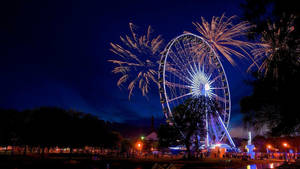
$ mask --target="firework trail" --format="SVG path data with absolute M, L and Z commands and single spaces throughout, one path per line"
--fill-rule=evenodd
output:
M 244 21 L 234 24 L 233 22 L 236 16 L 232 16 L 228 18 L 223 14 L 221 17 L 213 17 L 210 23 L 206 21 L 202 16 L 201 19 L 201 23 L 197 22 L 193 22 L 193 24 L 196 28 L 196 29 L 202 36 L 212 47 L 216 51 L 223 55 L 232 65 L 235 65 L 234 58 L 233 60 L 232 55 L 234 55 L 240 58 L 250 58 L 255 65 L 256 63 L 255 61 L 247 51 L 255 47 L 257 45 L 251 42 L 245 41 L 242 38 L 246 36 L 248 32 L 254 26 L 249 23 L 250 22 Z
M 134 88 L 138 85 L 144 97 L 149 91 L 151 83 L 157 84 L 157 76 L 158 62 L 160 58 L 161 49 L 162 49 L 163 40 L 160 35 L 152 38 L 153 29 L 149 25 L 145 35 L 139 35 L 137 32 L 137 27 L 133 23 L 129 23 L 129 27 L 131 32 L 131 36 L 125 35 L 125 37 L 120 36 L 121 41 L 122 45 L 111 43 L 110 44 L 112 48 L 109 50 L 119 57 L 117 60 L 107 60 L 115 64 L 115 68 L 111 71 L 115 74 L 122 74 L 117 83 L 119 87 L 128 82 L 129 98 L 132 96 Z

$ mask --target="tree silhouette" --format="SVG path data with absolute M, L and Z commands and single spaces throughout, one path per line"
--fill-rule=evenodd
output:
M 206 134 L 205 119 L 206 112 L 208 115 L 211 114 L 216 117 L 216 111 L 220 112 L 219 107 L 216 101 L 215 100 L 204 96 L 200 96 L 200 97 L 188 99 L 182 104 L 181 104 L 174 108 L 172 112 L 173 114 L 172 118 L 170 120 L 174 125 L 180 132 L 181 133 L 181 137 L 180 137 L 182 141 L 185 145 L 187 149 L 188 157 L 189 159 L 191 156 L 191 148 L 194 143 L 193 147 L 195 151 L 198 151 L 200 143 L 197 141 L 199 141 L 198 137 L 202 138 L 203 141 L 204 139 Z
M 107 148 L 117 148 L 121 139 L 121 135 L 117 132 L 112 131 L 108 123 L 92 115 L 74 111 L 72 110 L 66 110 L 54 107 L 43 107 L 30 110 L 26 110 L 19 112 L 15 110 L 0 110 L 2 122 L 0 124 L 0 145 L 13 145 L 35 147 L 40 147 L 43 154 L 45 148 L 56 147 L 56 146 L 63 147 L 69 147 L 70 149 L 88 146 Z
M 300 74 L 300 53 L 299 12 L 295 3 L 289 0 L 285 1 L 273 0 L 265 0 L 261 1 L 253 0 L 248 0 L 244 6 L 245 12 L 245 18 L 257 26 L 254 30 L 256 39 L 260 38 L 268 47 L 262 49 L 264 55 L 262 64 L 263 70 L 254 71 L 253 74 L 254 79 L 248 83 L 253 87 L 253 93 L 249 96 L 244 97 L 240 102 L 241 108 L 241 112 L 244 113 L 244 121 L 247 126 L 253 126 L 258 130 L 260 129 L 267 130 L 269 134 L 273 136 L 290 135 L 296 134 L 300 132 L 300 116 L 298 103 L 298 99 L 300 92 L 299 88 L 300 84 L 299 80 Z

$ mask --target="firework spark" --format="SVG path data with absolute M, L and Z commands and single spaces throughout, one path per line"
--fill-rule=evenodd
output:
M 250 49 L 254 48 L 255 44 L 254 43 L 242 40 L 242 37 L 246 36 L 248 31 L 254 27 L 249 22 L 245 21 L 240 22 L 236 24 L 233 24 L 233 20 L 237 17 L 234 16 L 227 18 L 224 14 L 220 17 L 213 17 L 210 23 L 206 21 L 202 16 L 201 19 L 201 23 L 197 22 L 193 22 L 193 24 L 196 28 L 196 29 L 203 37 L 212 46 L 214 50 L 220 52 L 232 65 L 236 65 L 231 55 L 234 55 L 240 58 L 250 58 L 254 62 L 253 58 L 251 56 L 247 51 Z
M 157 84 L 157 73 L 159 57 L 161 51 L 161 47 L 163 43 L 163 40 L 160 35 L 152 38 L 153 29 L 149 25 L 145 35 L 139 35 L 137 32 L 137 27 L 133 24 L 129 22 L 129 27 L 131 32 L 131 36 L 126 35 L 124 39 L 121 35 L 120 38 L 124 46 L 114 43 L 110 43 L 111 47 L 113 47 L 109 50 L 118 56 L 120 60 L 108 60 L 116 65 L 112 71 L 113 73 L 123 75 L 118 79 L 117 85 L 120 86 L 125 83 L 129 81 L 128 87 L 129 93 L 129 100 L 136 85 L 140 88 L 143 96 L 145 96 L 149 91 L 151 83 Z

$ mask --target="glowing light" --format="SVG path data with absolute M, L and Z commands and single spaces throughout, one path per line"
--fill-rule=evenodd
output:
M 210 85 L 209 84 L 205 84 L 205 91 L 209 91 L 210 89 Z
M 199 68 L 194 68 L 192 65 L 190 68 L 190 71 L 188 72 L 190 76 L 188 79 L 191 83 L 191 85 L 189 86 L 191 90 L 191 92 L 194 97 L 205 96 L 211 97 L 212 93 L 212 91 L 210 85 L 210 76 L 207 76 L 204 71 L 204 67 L 202 67 L 202 69 L 198 67 Z
M 273 147 L 271 145 L 267 145 L 267 148 L 270 149 Z
M 288 144 L 284 142 L 283 145 L 284 147 L 288 147 Z
M 219 143 L 214 146 L 216 147 L 220 147 L 222 145 Z
M 187 149 L 183 146 L 177 146 L 175 147 L 169 147 L 169 149 L 174 150 L 185 150 Z
M 144 140 L 146 138 L 143 136 L 141 136 L 141 140 Z
M 247 165 L 247 169 L 257 169 L 257 168 L 256 164 L 251 164 L 253 165 Z
M 143 143 L 139 141 L 136 143 L 136 149 L 140 151 L 141 151 L 143 147 Z

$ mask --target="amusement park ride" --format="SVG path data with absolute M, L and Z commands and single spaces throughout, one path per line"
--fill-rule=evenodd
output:
M 186 99 L 204 96 L 210 99 L 214 99 L 218 104 L 220 108 L 215 114 L 214 116 L 206 112 L 205 117 L 205 124 L 206 130 L 205 137 L 196 136 L 202 144 L 202 146 L 208 149 L 217 145 L 222 145 L 225 135 L 229 141 L 230 147 L 234 149 L 236 147 L 228 131 L 231 107 L 230 92 L 225 70 L 217 54 L 207 41 L 201 37 L 190 33 L 186 33 L 176 37 L 169 42 L 162 54 L 159 67 L 159 72 L 158 76 L 159 82 L 159 87 L 161 102 L 164 114 L 167 119 L 171 119 L 173 114 L 172 112 L 174 107 L 184 103 Z

